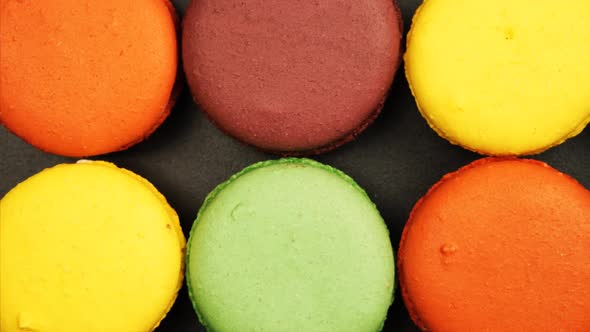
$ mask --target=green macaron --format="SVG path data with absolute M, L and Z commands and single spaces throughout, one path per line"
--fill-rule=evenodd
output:
M 206 199 L 192 228 L 187 250 L 187 279 L 190 296 L 201 322 L 209 331 L 222 332 L 247 331 L 272 332 L 303 331 L 376 332 L 382 329 L 389 307 L 393 301 L 394 279 L 394 258 L 387 228 L 377 209 L 365 192 L 349 177 L 336 169 L 308 159 L 290 158 L 257 163 L 248 167 L 217 187 Z

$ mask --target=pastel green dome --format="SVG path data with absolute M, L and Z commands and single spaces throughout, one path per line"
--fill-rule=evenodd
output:
M 191 232 L 187 257 L 187 279 L 191 298 L 202 323 L 212 332 L 229 332 L 242 331 L 273 332 L 304 331 L 373 332 L 380 331 L 393 299 L 394 279 L 394 258 L 387 228 L 377 209 L 363 190 L 349 177 L 335 169 L 311 160 L 291 158 L 257 163 L 247 168 L 216 188 L 206 199 Z

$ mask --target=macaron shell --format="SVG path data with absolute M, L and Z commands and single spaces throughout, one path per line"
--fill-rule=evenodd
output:
M 104 162 L 86 162 L 79 164 L 62 164 L 35 175 L 13 189 L 0 202 L 0 331 L 58 331 L 63 332 L 92 331 L 153 331 L 173 304 L 182 283 L 185 240 L 176 214 L 163 197 L 148 181 L 133 173 Z
M 368 2 L 341 2 L 324 0 L 317 2 L 279 2 L 270 7 L 263 1 L 252 1 L 242 4 L 235 0 L 224 0 L 214 2 L 192 1 L 183 20 L 183 59 L 186 76 L 195 100 L 219 128 L 240 140 L 264 150 L 289 155 L 296 155 L 324 152 L 351 140 L 376 117 L 388 92 L 399 62 L 401 31 L 399 10 L 392 0 L 372 0 Z
M 50 0 L 46 1 L 3 1 L 0 22 L 0 122 L 22 139 L 47 152 L 74 157 L 97 155 L 123 149 L 144 139 L 165 119 L 170 110 L 171 97 L 177 74 L 177 46 L 173 8 L 167 0 L 120 1 L 116 0 L 95 1 Z
M 480 160 L 444 177 L 416 205 L 404 230 L 398 254 L 398 266 L 403 298 L 412 318 L 422 330 L 438 331 L 589 331 L 590 324 L 590 269 L 590 192 L 573 179 L 540 162 L 529 160 L 488 158 Z
M 541 2 L 534 5 L 525 0 L 504 0 L 492 2 L 455 0 L 451 1 L 427 0 L 417 9 L 407 40 L 406 75 L 420 111 L 431 127 L 442 137 L 469 150 L 488 155 L 518 155 L 539 153 L 579 134 L 590 121 L 590 46 L 587 42 L 590 38 L 590 3 L 584 0 L 573 0 L 560 4 L 558 11 L 553 3 Z
M 235 175 L 215 189 L 207 198 L 192 229 L 187 251 L 187 280 L 191 298 L 202 323 L 211 331 L 257 330 L 262 331 L 380 331 L 393 295 L 394 273 L 393 255 L 386 226 L 363 190 L 350 178 L 341 172 L 311 160 L 290 158 L 254 164 Z

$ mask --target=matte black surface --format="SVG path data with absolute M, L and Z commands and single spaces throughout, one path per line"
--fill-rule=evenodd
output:
M 459 147 L 454 146 L 437 136 L 420 116 L 403 74 L 403 68 L 400 68 L 389 98 L 379 118 L 357 140 L 329 153 L 312 158 L 340 169 L 355 179 L 367 192 L 376 204 L 389 227 L 392 243 L 396 252 L 403 227 L 414 204 L 428 189 L 444 175 L 480 157 Z M 93 158 L 111 161 L 122 167 L 127 168 L 147 178 L 163 193 L 179 214 L 185 235 L 187 235 L 199 208 L 205 197 L 215 186 L 243 168 L 257 161 L 278 158 L 276 156 L 259 152 L 224 135 L 214 127 L 198 109 L 185 88 L 169 119 L 146 141 L 126 151 Z M 75 160 L 42 153 L 0 127 L 0 197 L 4 196 L 15 185 L 45 168 Z M 577 179 L 586 187 L 590 187 L 590 129 L 580 135 L 534 158 L 542 160 Z M 174 307 L 156 331 L 161 332 L 185 332 L 206 331 L 200 325 L 189 301 L 186 288 L 184 286 Z M 393 306 L 390 310 L 384 331 L 418 331 L 409 318 L 398 289 Z M 413 0 L 400 0 L 407 34 L 413 13 L 421 1 Z M 172 1 L 182 15 L 189 1 Z

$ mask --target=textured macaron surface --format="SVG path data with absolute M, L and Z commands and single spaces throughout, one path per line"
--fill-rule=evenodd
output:
M 106 332 L 152 331 L 166 314 L 174 301 L 183 277 L 183 257 L 185 241 L 180 228 L 177 215 L 150 183 L 137 175 L 104 162 L 92 162 L 80 164 L 63 164 L 38 173 L 11 190 L 0 202 L 0 330 L 4 332 L 30 331 L 63 332 Z
M 426 0 L 418 10 L 414 18 L 407 42 L 407 52 L 405 56 L 406 74 L 423 116 L 436 131 L 451 142 L 480 153 L 492 155 L 514 155 L 538 153 L 578 134 L 590 121 L 590 13 L 590 2 L 586 0 L 570 0 L 557 3 L 550 1 L 506 0 L 489 1 L 480 0 Z
M 187 252 L 187 278 L 191 297 L 201 320 L 209 331 L 336 331 L 373 332 L 380 331 L 393 297 L 394 277 L 394 259 L 387 229 L 378 211 L 364 192 L 346 175 L 330 167 L 306 159 L 282 159 L 253 165 L 233 177 L 210 194 L 199 214 L 192 231 Z
M 590 331 L 590 201 L 590 192 L 573 179 L 540 162 L 529 160 L 488 158 L 478 161 L 444 177 L 415 207 L 404 230 L 398 256 L 399 273 L 403 296 L 412 318 L 423 330 L 444 332 L 461 331 L 562 331 L 579 332 Z
M 278 152 L 302 152 L 326 147 L 360 131 L 379 111 L 391 84 L 398 64 L 401 35 L 400 15 L 393 0 L 368 0 L 364 1 L 344 0 L 295 1 L 283 0 L 270 2 L 262 0 L 241 1 L 237 0 L 195 1 L 188 7 L 183 23 L 183 61 L 187 79 L 196 101 L 214 122 L 226 132 L 241 140 L 266 150 Z
M 177 45 L 174 18 L 167 0 L 69 0 L 13 1 L 2 1 L 0 13 L 0 122 L 21 138 L 44 151 L 62 155 L 78 157 L 96 155 L 120 150 L 140 141 L 152 132 L 165 118 L 171 109 L 169 104 L 177 72 Z

